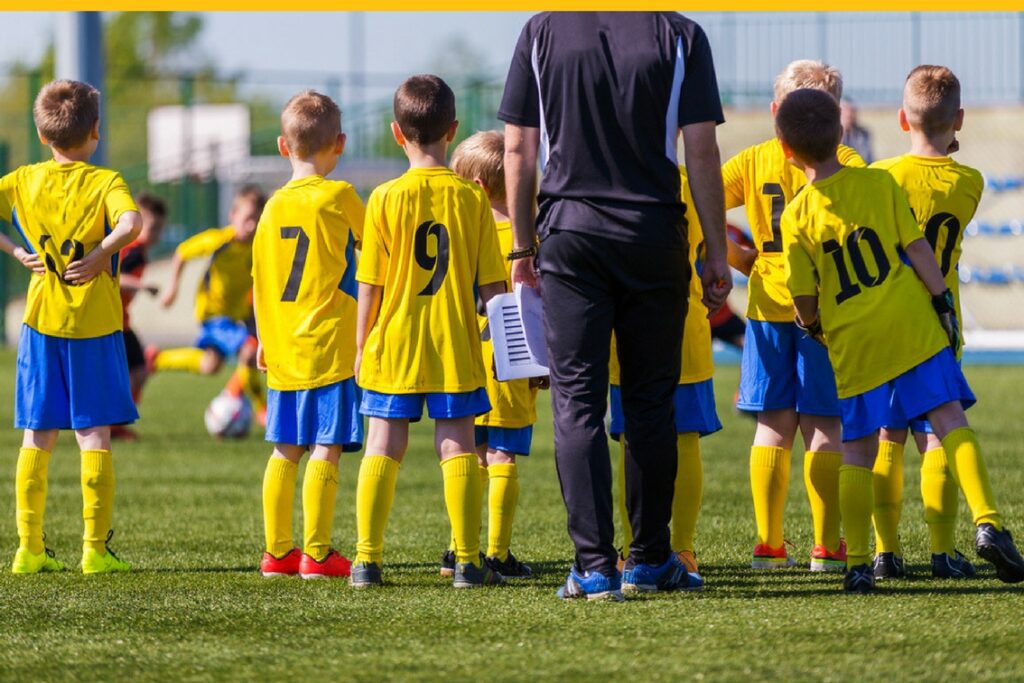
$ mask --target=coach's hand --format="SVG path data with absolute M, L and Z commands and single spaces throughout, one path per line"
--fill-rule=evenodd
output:
M 724 305 L 732 288 L 732 278 L 729 266 L 725 258 L 704 261 L 702 268 L 701 277 L 703 288 L 703 303 L 709 309 L 708 318 Z
M 45 266 L 39 254 L 31 253 L 21 247 L 16 247 L 12 253 L 13 256 L 27 268 L 36 274 L 43 275 L 47 272 Z
M 535 268 L 535 261 L 534 257 L 524 257 L 512 261 L 511 266 L 511 279 L 513 286 L 520 282 L 527 286 L 537 289 L 540 285 L 538 274 Z

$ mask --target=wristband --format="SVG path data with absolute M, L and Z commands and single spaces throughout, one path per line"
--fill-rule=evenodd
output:
M 512 261 L 536 256 L 539 250 L 535 244 L 529 247 L 518 249 L 513 249 L 507 256 L 507 260 Z
M 952 312 L 955 310 L 953 296 L 950 290 L 948 289 L 938 295 L 932 296 L 932 304 L 935 311 L 940 315 Z

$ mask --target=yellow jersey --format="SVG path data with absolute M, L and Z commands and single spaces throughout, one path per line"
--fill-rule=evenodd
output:
M 410 169 L 403 175 L 376 188 L 367 202 L 362 249 L 356 277 L 359 282 L 383 287 L 380 310 L 364 346 L 358 382 L 364 389 L 393 394 L 424 393 L 461 393 L 481 389 L 486 383 L 474 295 L 475 286 L 504 282 L 507 277 L 498 246 L 494 219 L 484 190 L 443 167 Z
M 205 230 L 181 242 L 176 249 L 176 254 L 184 261 L 209 256 L 209 264 L 197 291 L 195 305 L 195 316 L 200 322 L 217 317 L 226 317 L 236 321 L 245 321 L 252 317 L 252 273 L 253 263 L 251 242 L 235 241 L 235 227 L 229 226 Z
M 485 364 L 487 393 L 492 407 L 490 412 L 478 417 L 476 421 L 476 425 L 506 428 L 522 428 L 536 423 L 536 413 L 535 408 L 537 389 L 531 388 L 529 379 L 523 379 L 499 382 L 490 371 L 490 366 L 493 356 L 493 344 L 489 339 L 482 342 L 482 353 Z M 498 245 L 501 254 L 508 254 L 513 249 L 513 233 L 510 221 L 496 222 Z M 511 278 L 511 261 L 506 261 L 506 290 L 512 291 Z M 488 323 L 486 316 L 480 316 L 478 322 L 482 333 Z
M 789 270 L 788 286 L 794 296 L 818 296 L 822 324 L 840 398 L 848 398 L 876 388 L 930 358 L 950 344 L 933 309 L 927 289 L 912 267 L 904 262 L 906 246 L 924 237 L 909 207 L 905 194 L 888 172 L 876 169 L 844 168 L 828 178 L 808 184 L 786 208 L 781 219 Z
M 759 253 L 752 267 L 747 286 L 747 318 L 770 322 L 792 322 L 794 318 L 792 299 L 786 285 L 785 260 L 780 220 L 783 210 L 807 181 L 803 171 L 787 161 L 781 144 L 776 137 L 743 150 L 724 164 L 722 168 L 726 208 L 745 207 L 750 232 Z M 864 162 L 853 149 L 840 145 L 838 151 L 839 161 L 848 166 L 864 167 Z
M 689 260 L 691 268 L 687 311 L 684 324 L 684 334 L 682 346 L 681 373 L 679 384 L 695 384 L 712 378 L 714 368 L 713 363 L 711 330 L 707 308 L 703 303 L 703 290 L 698 268 L 698 263 L 703 247 L 704 238 L 701 225 L 695 210 L 686 172 L 685 167 L 680 167 L 682 192 L 688 226 Z M 620 384 L 620 370 L 615 339 L 613 334 L 609 369 L 610 383 L 616 385 Z
M 263 347 L 269 388 L 282 391 L 304 390 L 329 385 L 352 377 L 354 371 L 357 286 L 355 280 L 355 247 L 362 234 L 364 207 L 354 188 L 346 182 L 328 180 L 316 175 L 289 182 L 273 194 L 262 213 L 253 242 L 253 279 L 257 332 Z
M 958 163 L 949 157 L 924 157 L 908 154 L 875 162 L 870 167 L 883 169 L 889 172 L 906 193 L 910 206 L 920 227 L 933 249 L 947 284 L 954 296 L 957 318 L 963 325 L 960 307 L 958 270 L 964 229 L 972 219 L 979 204 L 984 187 L 984 179 L 979 171 Z
M 111 272 L 103 272 L 83 285 L 73 286 L 64 281 L 63 275 L 68 265 L 93 250 L 113 228 L 124 213 L 137 210 L 127 185 L 118 172 L 81 162 L 63 164 L 51 161 L 21 167 L 0 178 L 0 219 L 10 221 L 20 234 L 26 250 L 40 255 L 46 267 L 46 274 L 31 276 L 27 292 L 24 323 L 42 334 L 66 338 L 93 338 L 111 334 L 122 329 L 123 315 L 118 278 L 118 254 L 111 256 Z

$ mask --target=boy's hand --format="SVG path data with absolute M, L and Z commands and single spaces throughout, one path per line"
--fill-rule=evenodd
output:
M 946 289 L 943 293 L 932 297 L 932 305 L 939 317 L 939 321 L 947 335 L 950 346 L 954 353 L 958 355 L 962 347 L 962 342 L 958 320 L 956 316 L 953 296 L 950 290 Z
M 38 254 L 31 253 L 21 247 L 16 247 L 12 253 L 13 256 L 27 268 L 37 274 L 42 275 L 46 273 L 46 268 Z
M 354 377 L 358 383 L 358 380 L 360 369 L 362 357 L 362 348 L 357 348 L 354 364 Z
M 958 139 L 954 138 L 949 145 L 945 154 L 949 155 L 958 152 L 960 148 L 960 144 Z
M 99 249 L 95 249 L 81 259 L 70 263 L 64 273 L 63 278 L 66 283 L 73 285 L 82 285 L 93 279 L 103 272 L 111 273 L 110 259 Z
M 823 346 L 827 346 L 821 325 L 820 316 L 810 323 L 805 325 L 798 315 L 795 319 L 795 324 L 809 336 Z
M 550 387 L 550 380 L 549 376 L 543 376 L 541 377 L 535 377 L 529 378 L 529 384 L 530 388 L 536 388 L 542 390 L 548 390 Z
M 267 372 L 267 367 L 265 359 L 264 348 L 261 342 L 259 342 L 257 347 L 256 358 L 256 366 L 259 371 L 265 373 Z

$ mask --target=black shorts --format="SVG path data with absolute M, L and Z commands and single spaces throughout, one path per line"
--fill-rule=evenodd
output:
M 717 327 L 712 326 L 711 333 L 713 339 L 718 339 L 730 344 L 735 344 L 735 340 L 739 337 L 743 337 L 745 333 L 745 322 L 738 316 L 734 315 L 725 322 Z
M 134 331 L 129 328 L 125 328 L 123 335 L 126 352 L 128 369 L 133 370 L 137 368 L 145 366 L 145 358 L 143 349 Z

